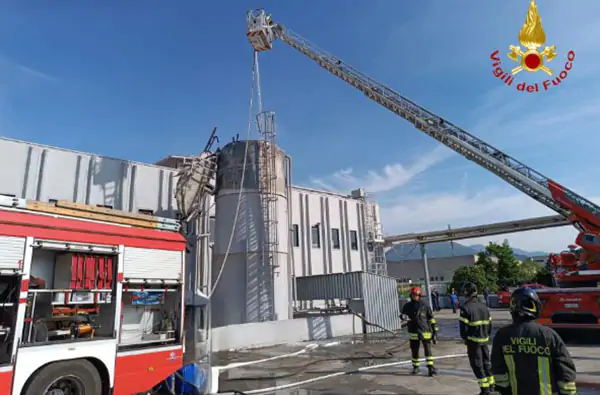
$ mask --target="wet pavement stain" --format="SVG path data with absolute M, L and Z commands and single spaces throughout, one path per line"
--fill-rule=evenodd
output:
M 345 370 L 348 374 L 276 392 L 278 394 L 311 395 L 405 394 L 409 395 L 478 394 L 478 388 L 466 357 L 436 361 L 439 375 L 433 378 L 427 377 L 425 368 L 419 376 L 410 376 L 410 365 L 383 368 L 366 372 L 354 372 L 361 367 L 391 362 L 411 360 L 407 336 L 404 331 L 397 336 L 376 334 L 343 337 L 335 340 L 341 342 L 337 346 L 317 349 L 310 353 L 224 372 L 220 378 L 220 391 L 260 389 L 294 383 Z M 579 395 L 600 395 L 600 358 L 595 347 L 590 343 L 584 344 L 578 339 L 578 344 L 568 347 L 578 367 L 578 379 Z M 466 352 L 464 344 L 459 339 L 458 315 L 445 312 L 437 316 L 441 335 L 438 344 L 433 348 L 434 356 Z M 299 344 L 236 352 L 221 355 L 221 366 L 233 362 L 261 359 L 301 350 L 307 344 Z M 507 311 L 491 311 L 494 318 L 494 332 L 511 321 Z

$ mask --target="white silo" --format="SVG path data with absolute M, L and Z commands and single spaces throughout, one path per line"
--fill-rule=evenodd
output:
M 273 320 L 291 319 L 292 286 L 289 250 L 290 230 L 289 216 L 290 162 L 283 151 L 273 143 L 259 140 L 245 141 L 235 141 L 226 145 L 219 154 L 217 167 L 215 232 L 212 273 L 213 287 L 221 271 L 222 272 L 211 297 L 212 327 Z M 242 186 L 242 171 L 245 157 L 246 163 Z M 240 201 L 236 222 L 234 217 Z M 232 236 L 228 255 L 227 250 Z

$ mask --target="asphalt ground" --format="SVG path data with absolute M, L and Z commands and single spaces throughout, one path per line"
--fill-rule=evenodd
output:
M 300 355 L 224 370 L 219 376 L 219 392 L 241 391 L 245 392 L 290 384 L 291 388 L 261 393 L 270 394 L 319 395 L 382 394 L 420 394 L 424 395 L 451 394 L 478 394 L 479 390 L 466 357 L 451 358 L 435 361 L 440 375 L 432 378 L 427 377 L 423 362 L 422 375 L 410 376 L 411 364 L 357 372 L 356 370 L 375 365 L 411 360 L 406 331 L 397 336 L 377 334 L 373 335 L 341 338 L 320 342 L 321 346 Z M 577 365 L 579 395 L 600 394 L 600 342 L 592 336 L 569 336 L 565 335 L 569 349 Z M 299 351 L 305 348 L 308 342 L 241 351 L 217 353 L 213 361 L 213 366 L 224 366 L 229 364 L 269 358 Z M 466 353 L 465 346 L 459 340 L 457 315 L 445 309 L 436 316 L 440 329 L 440 338 L 433 351 L 435 356 Z M 493 310 L 494 325 L 496 329 L 509 323 L 510 317 L 507 310 Z M 353 373 L 299 385 L 294 383 L 339 372 L 349 372 Z M 332 342 L 338 343 L 327 347 L 322 346 Z

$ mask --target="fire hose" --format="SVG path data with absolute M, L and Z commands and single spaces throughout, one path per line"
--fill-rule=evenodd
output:
M 274 376 L 263 376 L 241 377 L 227 379 L 227 381 L 243 381 L 274 380 L 292 377 L 304 373 L 318 373 L 307 371 L 307 367 L 326 362 L 339 361 L 345 361 L 345 362 L 361 360 L 390 359 L 394 357 L 394 354 L 406 350 L 407 340 L 402 343 L 387 349 L 383 353 L 378 355 L 365 351 L 362 352 L 369 355 L 363 356 L 354 355 L 342 357 L 343 356 L 318 359 L 299 366 L 289 367 L 287 368 L 297 368 L 292 372 Z M 335 377 L 352 374 L 360 372 L 389 367 L 401 366 L 411 364 L 412 360 L 391 362 L 381 364 L 366 366 L 346 371 L 337 372 L 289 384 L 261 389 L 245 391 L 234 390 L 225 393 L 244 395 L 267 393 L 299 386 Z M 407 326 L 407 322 L 402 323 L 399 330 L 392 330 L 369 321 L 362 315 L 353 311 L 348 305 L 347 308 L 348 312 L 359 318 L 368 325 L 381 329 L 383 331 L 397 336 L 401 330 Z M 463 357 L 467 354 L 451 354 L 442 356 L 434 357 L 434 360 Z M 435 335 L 432 340 L 435 345 L 437 342 Z

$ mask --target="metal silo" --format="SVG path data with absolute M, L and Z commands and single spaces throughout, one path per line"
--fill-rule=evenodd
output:
M 212 280 L 214 284 L 221 270 L 232 232 L 233 238 L 223 271 L 211 298 L 213 327 L 273 320 L 282 320 L 291 318 L 292 273 L 289 252 L 290 231 L 288 195 L 291 191 L 290 180 L 290 160 L 280 148 L 271 142 L 260 140 L 235 141 L 226 145 L 219 154 L 217 166 L 215 235 L 213 255 Z M 239 197 L 240 207 L 235 228 L 233 226 Z M 242 186 L 242 171 L 245 155 L 246 169 Z

